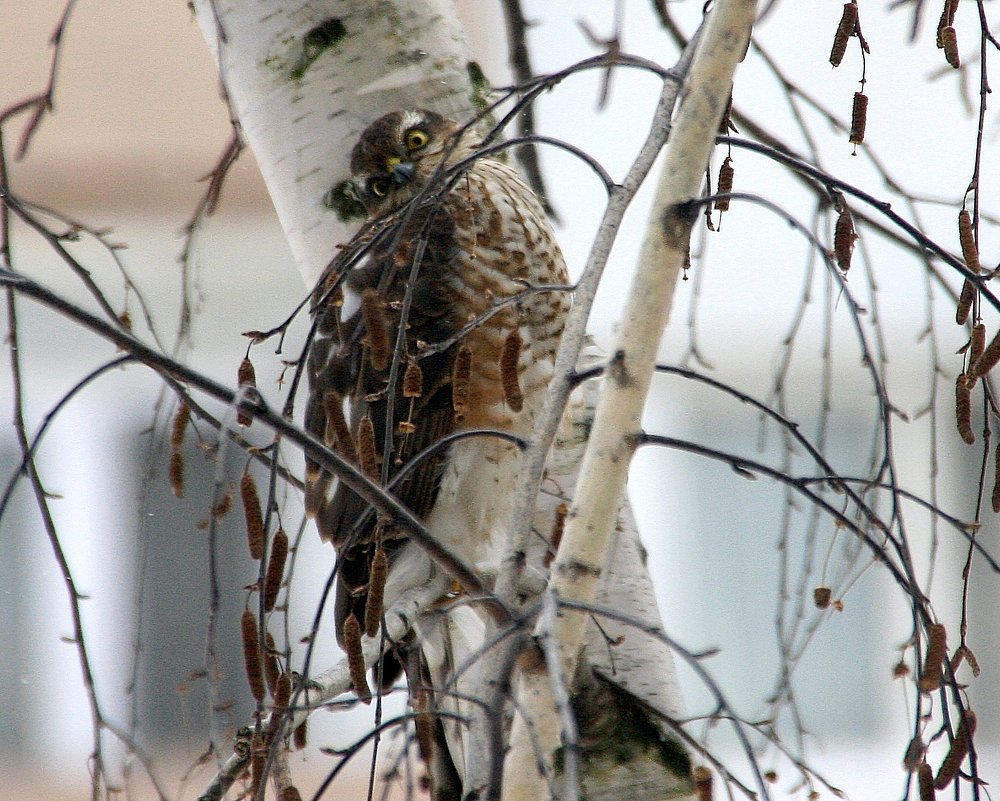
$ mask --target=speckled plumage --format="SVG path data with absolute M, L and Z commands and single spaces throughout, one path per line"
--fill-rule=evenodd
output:
M 356 438 L 361 418 L 371 417 L 382 470 L 391 479 L 413 455 L 455 430 L 484 428 L 501 429 L 528 438 L 551 375 L 570 295 L 565 291 L 533 292 L 495 312 L 438 353 L 425 347 L 453 339 L 465 325 L 494 309 L 496 303 L 538 285 L 565 285 L 568 281 L 564 262 L 539 200 L 511 167 L 489 158 L 475 158 L 442 195 L 447 169 L 474 154 L 470 132 L 460 137 L 458 125 L 429 111 L 402 111 L 384 116 L 367 129 L 352 152 L 352 166 L 359 195 L 372 217 L 395 214 L 395 227 L 383 232 L 345 281 L 346 300 L 327 297 L 317 305 L 319 332 L 309 357 L 310 396 L 306 423 L 311 432 L 350 453 L 330 430 L 330 398 L 344 398 L 347 424 Z M 492 437 L 473 437 L 456 442 L 420 464 L 392 490 L 442 542 L 480 571 L 495 568 L 509 517 L 520 455 L 515 444 Z M 312 464 L 307 465 L 307 505 L 324 537 L 336 545 L 340 561 L 336 617 L 339 633 L 347 615 L 361 616 L 367 592 L 368 572 L 376 538 L 389 550 L 390 575 L 404 569 L 397 557 L 406 539 L 389 524 L 379 525 L 354 493 Z M 356 299 L 368 291 L 368 324 L 384 325 L 389 343 L 396 344 L 403 307 L 410 305 L 393 388 L 389 386 L 392 354 L 380 370 L 371 345 L 384 337 L 371 337 Z M 517 370 L 523 403 L 513 405 L 504 393 L 500 362 L 505 340 L 516 328 L 521 342 Z M 467 404 L 455 410 L 454 365 L 460 348 L 471 349 Z M 418 363 L 423 374 L 420 398 L 403 397 L 403 373 L 408 363 Z M 317 292 L 318 300 L 337 274 L 337 261 Z M 383 453 L 387 424 L 394 433 L 391 454 Z M 379 310 L 372 314 L 373 291 Z

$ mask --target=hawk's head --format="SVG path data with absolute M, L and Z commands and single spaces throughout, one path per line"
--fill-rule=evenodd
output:
M 362 134 L 351 155 L 351 168 L 358 194 L 370 215 L 376 216 L 400 206 L 416 194 L 440 165 L 443 158 L 450 162 L 467 154 L 465 148 L 456 148 L 455 136 L 460 127 L 454 122 L 434 112 L 426 110 L 404 110 L 389 113 L 372 123 Z

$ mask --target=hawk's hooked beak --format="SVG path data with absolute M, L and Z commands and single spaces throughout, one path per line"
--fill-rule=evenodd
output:
M 387 160 L 387 170 L 390 176 L 395 183 L 401 185 L 407 183 L 412 179 L 415 169 L 415 165 L 411 162 L 405 162 L 397 157 L 392 157 Z

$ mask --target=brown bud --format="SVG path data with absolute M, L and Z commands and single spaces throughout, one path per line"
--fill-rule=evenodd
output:
M 855 145 L 863 143 L 864 139 L 867 119 L 868 97 L 862 92 L 855 92 L 853 101 L 851 127 L 849 142 Z
M 261 652 L 256 615 L 247 608 L 242 614 L 241 623 L 243 649 L 246 672 L 251 693 L 257 702 L 261 702 L 265 694 L 264 680 L 262 675 Z
M 250 471 L 244 471 L 241 477 L 240 490 L 245 516 L 249 551 L 252 559 L 257 560 L 262 559 L 264 551 L 265 533 L 262 511 L 255 481 Z
M 383 311 L 383 304 L 376 291 L 372 289 L 367 289 L 362 293 L 361 302 L 361 309 L 367 333 L 367 338 L 371 363 L 376 370 L 382 371 L 388 367 L 391 351 L 389 336 Z
M 731 156 L 727 156 L 720 168 L 717 184 L 717 194 L 721 195 L 725 195 L 732 192 L 734 179 L 734 169 Z M 715 201 L 714 206 L 715 210 L 722 212 L 727 211 L 730 206 L 730 197 L 720 197 Z
M 365 415 L 359 422 L 357 437 L 358 461 L 364 473 L 374 482 L 379 482 L 380 479 L 374 429 L 373 423 L 369 415 Z
M 237 382 L 239 386 L 247 386 L 256 387 L 256 381 L 255 370 L 249 358 L 245 357 L 241 362 L 238 371 Z
M 958 48 L 957 39 L 957 33 L 954 27 L 949 25 L 940 30 L 940 38 L 945 55 L 947 63 L 957 70 L 961 65 L 961 60 Z
M 835 226 L 834 235 L 834 253 L 837 264 L 841 271 L 847 273 L 850 268 L 853 251 L 857 238 L 852 213 L 845 203 L 839 212 Z
M 928 641 L 925 663 L 919 683 L 920 691 L 929 693 L 938 689 L 941 683 L 943 663 L 947 656 L 946 630 L 943 624 L 938 623 L 929 625 L 927 633 Z
M 471 374 L 472 350 L 467 346 L 463 345 L 457 351 L 453 367 L 452 384 L 452 406 L 459 421 L 463 416 L 468 404 Z
M 854 2 L 849 2 L 844 5 L 841 19 L 836 30 L 829 60 L 834 67 L 838 67 L 841 63 L 847 47 L 849 38 L 854 35 L 858 17 L 858 5 Z
M 523 407 L 523 395 L 519 381 L 519 361 L 523 341 L 519 331 L 516 327 L 505 338 L 499 361 L 500 375 L 505 401 L 511 410 L 519 413 Z
M 183 496 L 184 484 L 184 463 L 183 454 L 180 450 L 175 450 L 170 453 L 168 474 L 171 490 L 174 496 L 179 498 Z
M 423 380 L 422 370 L 417 362 L 409 362 L 404 373 L 403 384 L 403 398 L 417 398 L 421 397 Z
M 830 588 L 825 586 L 816 586 L 813 591 L 814 603 L 817 608 L 822 609 L 826 609 L 830 606 L 832 592 Z
M 302 796 L 296 786 L 292 785 L 287 785 L 282 788 L 279 797 L 279 801 L 302 801 Z M 300 728 L 304 727 L 305 723 L 304 722 Z
M 934 786 L 938 789 L 944 789 L 958 774 L 961 765 L 968 753 L 976 727 L 977 721 L 975 713 L 967 708 L 963 713 L 950 747 L 939 769 L 934 781 Z
M 279 527 L 273 538 L 265 578 L 263 596 L 265 611 L 270 612 L 274 608 L 283 578 L 285 564 L 288 552 L 288 538 L 286 533 Z
M 367 682 L 361 639 L 361 630 L 359 622 L 353 613 L 344 620 L 342 635 L 344 651 L 347 657 L 350 675 L 358 699 L 368 705 L 373 697 Z
M 388 560 L 385 550 L 379 545 L 376 550 L 370 566 L 368 594 L 366 599 L 365 614 L 365 633 L 370 637 L 374 637 L 380 626 L 383 609 L 384 590 L 388 571 Z

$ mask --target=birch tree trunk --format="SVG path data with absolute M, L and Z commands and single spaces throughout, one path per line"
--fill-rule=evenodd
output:
M 564 533 L 550 577 L 551 604 L 567 600 L 586 606 L 597 600 L 631 459 L 642 429 L 640 420 L 655 364 L 662 331 L 666 324 L 676 281 L 684 265 L 696 209 L 685 209 L 683 203 L 696 198 L 731 90 L 736 66 L 746 51 L 755 14 L 756 0 L 721 0 L 712 7 L 687 77 L 680 108 L 671 132 L 647 236 L 626 305 L 620 338 L 603 377 L 601 395 Z M 521 673 L 504 781 L 503 801 L 533 801 L 547 797 L 543 778 L 556 770 L 560 753 L 565 764 L 570 746 L 565 719 L 564 687 L 577 679 L 589 614 L 563 609 L 540 621 L 535 633 L 541 641 L 554 641 L 558 654 L 537 669 Z M 629 796 L 633 798 L 666 798 L 689 793 L 690 788 L 667 771 L 660 783 L 644 781 Z M 610 788 L 620 780 L 610 771 L 595 784 Z
M 215 55 L 234 118 L 258 162 L 296 262 L 307 285 L 314 284 L 341 244 L 353 234 L 358 216 L 347 186 L 349 152 L 363 129 L 382 114 L 405 107 L 426 107 L 460 120 L 468 119 L 484 104 L 484 89 L 449 0 L 366 0 L 248 3 L 231 0 L 194 0 L 198 20 Z M 660 720 L 641 711 L 644 704 L 662 715 L 678 717 L 681 707 L 670 650 L 654 637 L 639 637 L 633 628 L 605 620 L 579 633 L 574 647 L 586 647 L 587 678 L 574 686 L 573 710 L 563 709 L 569 717 L 578 713 L 588 766 L 581 783 L 588 798 L 611 797 L 626 788 L 636 798 L 688 795 L 687 757 L 674 740 L 664 739 Z M 605 526 L 603 544 L 616 531 L 614 546 L 590 551 L 600 577 L 587 598 L 655 628 L 661 621 L 633 519 L 627 505 L 619 507 L 620 483 L 607 499 L 611 513 L 589 527 Z M 574 485 L 595 402 L 592 390 L 584 389 L 566 412 L 547 475 L 568 491 Z M 483 627 L 468 627 L 468 606 L 438 620 L 430 647 L 452 648 L 447 664 L 460 666 L 482 646 Z M 463 747 L 458 737 L 451 754 L 466 789 L 480 790 L 481 765 L 469 764 L 476 750 Z M 572 500 L 571 490 L 561 498 L 552 493 L 541 496 L 534 517 L 537 529 L 549 527 L 560 500 Z M 508 774 L 532 777 L 536 755 L 522 743 L 508 761 Z M 512 798 L 547 798 L 550 785 L 536 780 L 527 795 L 511 783 Z M 558 720 L 553 743 L 545 758 L 553 764 L 559 736 Z M 654 352 L 660 327 L 647 331 Z M 622 643 L 609 657 L 608 637 Z M 378 656 L 371 647 L 364 652 L 369 664 Z M 545 695 L 547 678 L 535 686 Z

